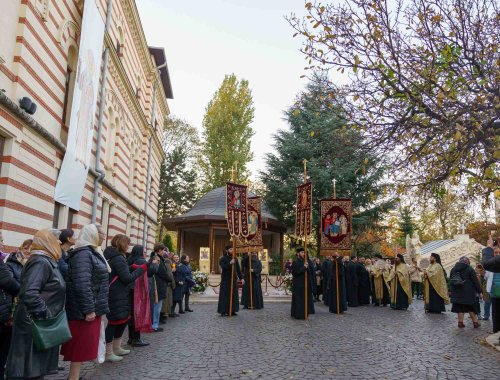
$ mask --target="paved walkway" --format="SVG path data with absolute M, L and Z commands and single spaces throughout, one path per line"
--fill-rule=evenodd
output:
M 466 329 L 457 329 L 455 315 L 448 313 L 441 315 L 425 315 L 421 301 L 416 301 L 407 312 L 369 306 L 350 309 L 347 314 L 339 316 L 330 314 L 325 306 L 317 304 L 317 312 L 307 321 L 297 321 L 289 318 L 289 303 L 269 303 L 264 310 L 256 311 L 241 310 L 237 317 L 223 318 L 216 314 L 216 305 L 212 303 L 193 304 L 194 312 L 167 322 L 165 332 L 144 336 L 151 346 L 135 349 L 122 363 L 97 365 L 86 363 L 83 375 L 88 379 L 256 379 L 481 379 L 500 379 L 500 353 L 485 344 L 484 339 L 491 328 L 491 322 L 484 322 L 480 329 L 473 329 L 471 321 L 466 320 Z M 65 379 L 67 370 L 60 374 L 47 379 Z

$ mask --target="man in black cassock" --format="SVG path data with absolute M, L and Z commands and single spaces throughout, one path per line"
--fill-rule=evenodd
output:
M 322 275 L 323 281 L 322 279 L 323 293 L 323 303 L 328 306 L 329 304 L 329 277 L 331 269 L 332 263 L 332 258 L 331 256 L 327 256 L 323 262 L 321 267 Z
M 307 314 L 314 314 L 314 299 L 310 290 L 311 286 L 309 263 L 305 261 L 305 253 L 304 248 L 300 247 L 297 250 L 297 255 L 292 265 L 292 273 L 293 277 L 292 282 L 292 293 L 291 316 L 297 319 L 305 319 L 305 273 L 308 273 L 308 307 Z
M 360 257 L 356 265 L 356 270 L 358 278 L 358 299 L 359 305 L 370 305 L 370 295 L 371 289 L 370 278 L 369 273 L 365 266 L 365 257 Z
M 359 306 L 358 293 L 359 280 L 357 273 L 357 257 L 352 257 L 351 260 L 346 262 L 345 275 L 346 273 L 346 292 L 348 304 L 349 307 L 355 307 Z
M 346 290 L 345 281 L 345 270 L 342 258 L 337 254 L 335 254 L 331 261 L 329 281 L 329 311 L 332 313 L 336 313 L 340 314 L 347 310 Z
M 256 251 L 250 255 L 244 255 L 241 264 L 241 268 L 243 273 L 244 283 L 242 294 L 241 304 L 243 305 L 244 309 L 250 309 L 252 305 L 254 309 L 260 309 L 264 308 L 261 282 L 262 262 L 258 259 Z M 250 301 L 250 282 L 252 285 L 252 304 Z M 251 261 L 251 268 L 250 270 L 249 256 Z
M 227 245 L 224 250 L 223 255 L 220 259 L 219 263 L 222 271 L 221 276 L 221 281 L 219 295 L 218 310 L 217 312 L 223 316 L 236 315 L 239 310 L 238 283 L 238 278 L 242 280 L 242 276 L 238 260 L 232 258 L 232 245 Z M 234 266 L 233 287 L 232 298 L 233 296 L 232 306 L 232 310 L 230 310 L 230 298 L 231 276 L 233 264 Z
M 313 303 L 316 302 L 315 296 L 316 294 L 316 266 L 314 260 L 312 260 L 309 256 L 308 259 L 308 285 L 309 297 L 312 297 L 313 301 Z M 310 314 L 314 314 L 315 312 L 313 309 L 310 313 Z

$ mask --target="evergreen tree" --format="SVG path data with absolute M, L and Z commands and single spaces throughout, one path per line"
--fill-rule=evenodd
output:
M 251 91 L 246 80 L 237 81 L 236 75 L 226 75 L 221 86 L 207 106 L 203 122 L 203 139 L 200 158 L 200 164 L 204 177 L 204 192 L 223 185 L 231 178 L 230 170 L 234 162 L 238 161 L 239 182 L 244 181 L 248 175 L 246 165 L 254 158 L 251 149 L 251 139 L 254 133 L 250 125 L 254 116 L 254 109 Z
M 392 207 L 392 201 L 381 201 L 385 192 L 385 187 L 381 183 L 383 172 L 383 166 L 370 151 L 364 150 L 362 146 L 363 139 L 360 133 L 349 126 L 338 103 L 328 96 L 328 90 L 319 83 L 310 83 L 306 90 L 297 97 L 295 104 L 288 109 L 285 114 L 290 126 L 288 130 L 281 130 L 274 137 L 275 152 L 266 156 L 266 170 L 260 173 L 267 190 L 265 201 L 271 212 L 292 229 L 295 223 L 296 186 L 303 182 L 303 159 L 307 160 L 308 175 L 313 183 L 313 225 L 317 227 L 319 220 L 319 199 L 332 196 L 332 179 L 337 179 L 337 198 L 353 198 L 353 226 L 355 235 L 375 226 L 383 213 Z
M 415 225 L 412 216 L 411 209 L 408 207 L 403 207 L 399 210 L 400 216 L 399 226 L 398 230 L 401 235 L 399 242 L 400 246 L 405 247 L 406 245 L 406 237 L 408 234 L 411 238 L 415 230 Z

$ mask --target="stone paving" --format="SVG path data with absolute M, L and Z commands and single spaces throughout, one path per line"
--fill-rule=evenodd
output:
M 99 365 L 86 363 L 82 375 L 88 379 L 282 379 L 500 379 L 500 353 L 485 344 L 484 339 L 491 328 L 491 322 L 483 322 L 480 329 L 473 329 L 471 320 L 466 319 L 466 329 L 457 329 L 455 314 L 425 315 L 422 301 L 416 301 L 407 312 L 369 306 L 350 309 L 345 315 L 331 315 L 325 306 L 316 303 L 316 313 L 307 321 L 292 320 L 289 316 L 290 303 L 269 303 L 264 310 L 254 311 L 241 310 L 236 317 L 230 319 L 216 314 L 216 303 L 193 304 L 194 311 L 166 323 L 166 332 L 144 335 L 150 346 L 136 349 L 120 363 Z M 46 379 L 66 379 L 67 370 L 58 375 Z

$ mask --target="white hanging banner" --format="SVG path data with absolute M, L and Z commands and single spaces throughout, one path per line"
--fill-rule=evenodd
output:
M 76 77 L 71 108 L 67 147 L 56 185 L 54 199 L 58 202 L 78 211 L 80 206 L 90 163 L 99 81 L 100 76 L 105 25 L 94 0 L 86 0 L 84 6 Z

